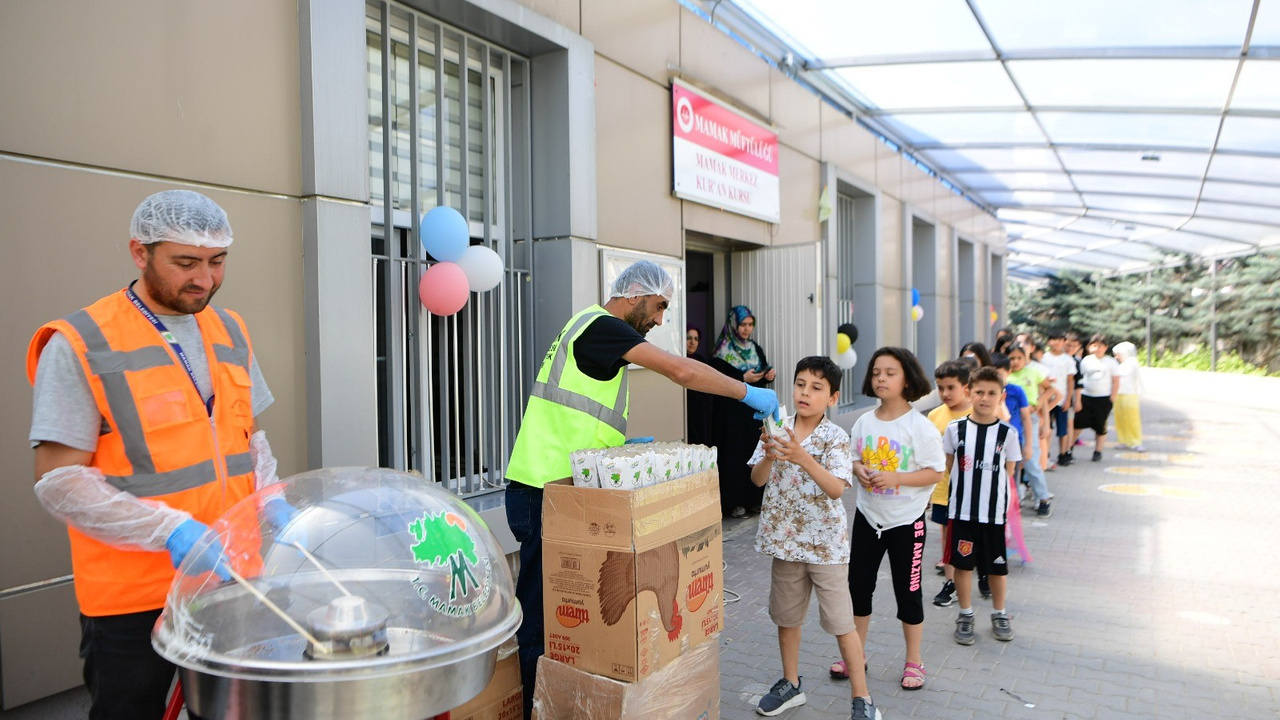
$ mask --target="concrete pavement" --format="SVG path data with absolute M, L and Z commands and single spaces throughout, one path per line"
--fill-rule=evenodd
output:
M 1034 563 L 1011 562 L 1008 607 L 1017 637 L 1010 643 L 995 642 L 990 633 L 990 603 L 975 593 L 977 644 L 960 647 L 951 637 L 958 606 L 940 609 L 930 604 L 943 579 L 928 573 L 923 654 L 928 676 L 924 689 L 910 692 L 898 688 L 905 653 L 885 561 L 878 583 L 868 648 L 871 693 L 886 718 L 1074 720 L 1231 718 L 1280 719 L 1280 553 L 1272 539 L 1280 513 L 1280 379 L 1143 369 L 1148 391 L 1142 402 L 1146 454 L 1107 447 L 1102 462 L 1090 463 L 1092 445 L 1076 449 L 1077 464 L 1047 474 L 1055 498 L 1053 517 L 1039 521 L 1029 507 L 1023 510 L 1025 535 Z M 727 605 L 722 660 L 722 717 L 726 720 L 753 718 L 755 703 L 781 675 L 775 630 L 768 617 L 769 560 L 752 551 L 756 519 L 725 521 L 726 588 L 742 598 Z M 807 704 L 778 716 L 787 720 L 849 717 L 849 685 L 828 678 L 827 666 L 838 657 L 835 641 L 818 627 L 815 600 L 805 629 L 800 661 Z M 925 566 L 931 568 L 940 556 L 939 534 L 930 524 Z

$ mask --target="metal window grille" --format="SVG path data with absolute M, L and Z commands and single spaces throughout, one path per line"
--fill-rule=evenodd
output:
M 418 471 L 461 496 L 477 495 L 504 488 L 505 470 L 533 373 L 531 279 L 527 262 L 531 222 L 526 200 L 529 184 L 529 61 L 395 3 L 372 1 L 366 3 L 371 201 L 371 263 L 375 292 L 379 456 L 382 466 Z M 505 260 L 504 282 L 488 293 L 472 294 L 462 312 L 444 319 L 425 312 L 418 298 L 418 279 L 432 262 L 419 239 L 421 215 L 440 204 L 458 209 L 469 222 L 471 243 L 489 246 Z

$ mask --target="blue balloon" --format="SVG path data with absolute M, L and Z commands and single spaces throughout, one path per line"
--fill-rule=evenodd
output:
M 467 222 L 457 210 L 446 206 L 437 206 L 423 215 L 420 227 L 421 241 L 426 252 L 435 260 L 449 262 L 456 262 L 462 257 L 470 243 L 469 227 Z
M 915 288 L 911 288 L 911 296 L 912 300 L 911 305 L 914 306 L 919 305 L 921 297 L 919 291 Z

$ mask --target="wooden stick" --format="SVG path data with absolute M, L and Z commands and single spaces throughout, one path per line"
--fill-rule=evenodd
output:
M 322 647 L 321 643 L 310 633 L 271 601 L 248 581 L 232 569 L 229 564 L 224 562 L 222 566 L 234 580 L 243 586 L 269 609 L 276 614 L 296 631 L 311 643 L 313 647 Z

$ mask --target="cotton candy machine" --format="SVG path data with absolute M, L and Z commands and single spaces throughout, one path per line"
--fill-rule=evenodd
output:
M 492 676 L 498 646 L 514 634 L 522 619 L 510 573 L 497 540 L 469 506 L 420 477 L 386 469 L 342 468 L 307 472 L 265 489 L 236 505 L 211 527 L 180 567 L 152 637 L 157 652 L 178 666 L 190 712 L 208 720 L 342 719 L 421 720 L 461 705 L 482 691 Z M 217 552 L 219 542 L 224 552 L 216 572 L 206 572 Z

